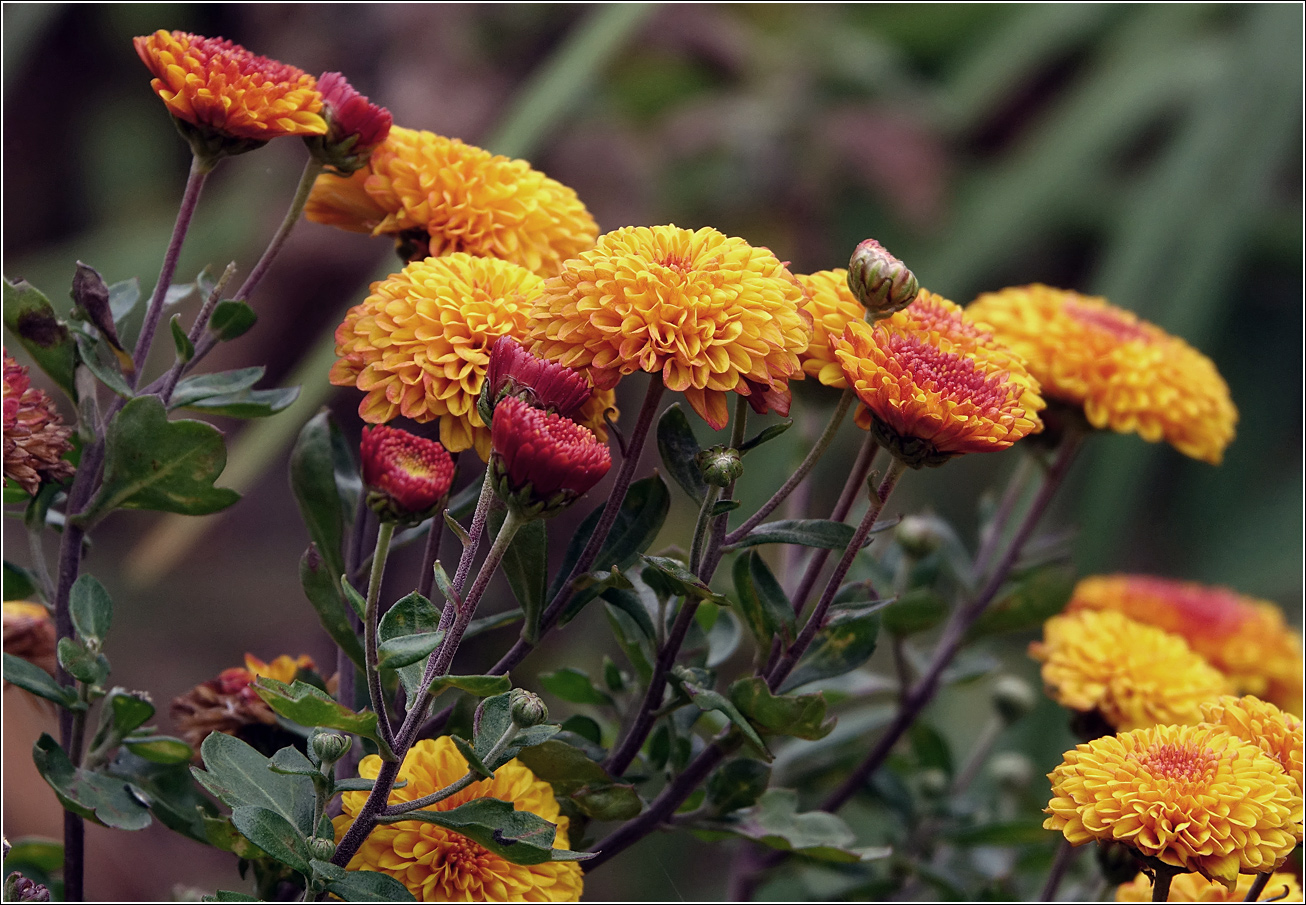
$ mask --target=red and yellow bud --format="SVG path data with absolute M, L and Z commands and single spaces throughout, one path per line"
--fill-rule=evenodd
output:
M 368 503 L 381 518 L 392 521 L 415 522 L 428 518 L 446 497 L 454 475 L 454 462 L 441 444 L 386 425 L 364 428 L 360 449 L 363 481 L 368 490 Z
M 847 276 L 848 287 L 866 310 L 867 318 L 871 320 L 887 317 L 912 304 L 917 297 L 920 288 L 917 278 L 907 267 L 874 239 L 867 239 L 858 245 L 850 260 Z

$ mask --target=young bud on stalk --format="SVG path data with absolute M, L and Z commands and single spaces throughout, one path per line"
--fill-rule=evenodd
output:
M 705 481 L 713 486 L 724 487 L 728 486 L 743 474 L 744 467 L 738 450 L 723 446 L 715 446 L 699 452 L 696 461 Z
M 321 763 L 330 765 L 338 761 L 351 747 L 352 741 L 350 737 L 338 733 L 324 732 L 319 732 L 313 736 L 311 743 L 313 752 Z
M 866 310 L 868 320 L 875 320 L 889 316 L 911 304 L 919 294 L 919 284 L 913 273 L 874 239 L 867 239 L 858 245 L 850 260 L 847 278 L 849 289 Z
M 548 720 L 548 710 L 541 698 L 537 695 L 524 689 L 514 688 L 509 697 L 512 719 L 514 724 L 523 729 L 532 727 Z
M 304 140 L 314 158 L 337 175 L 346 176 L 364 167 L 369 161 L 372 151 L 387 138 L 392 124 L 392 116 L 386 108 L 372 103 L 355 89 L 340 72 L 329 72 L 322 75 L 316 85 L 322 96 L 322 114 L 328 126 L 328 132 L 324 135 L 305 136 Z
M 486 425 L 491 424 L 494 410 L 498 402 L 509 395 L 543 409 L 556 412 L 564 418 L 574 419 L 592 395 L 592 389 L 582 373 L 536 356 L 525 349 L 511 336 L 502 336 L 492 345 L 486 376 L 478 403 L 478 412 Z

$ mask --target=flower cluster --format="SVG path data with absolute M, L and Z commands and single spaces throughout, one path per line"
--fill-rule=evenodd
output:
M 5 484 L 12 480 L 30 495 L 36 495 L 43 481 L 64 482 L 75 474 L 74 466 L 62 458 L 72 448 L 70 427 L 65 426 L 51 399 L 42 391 L 31 387 L 28 369 L 18 364 L 5 350 L 3 354 L 3 472 Z
M 216 678 L 202 683 L 173 700 L 170 712 L 184 740 L 198 752 L 203 741 L 212 731 L 240 737 L 258 747 L 259 734 L 276 727 L 277 716 L 258 695 L 252 685 L 256 678 L 264 677 L 291 684 L 302 671 L 316 670 L 314 661 L 306 655 L 295 658 L 282 654 L 268 664 L 250 654 L 245 655 L 245 666 L 226 669 Z
M 360 448 L 362 479 L 369 492 L 368 504 L 384 519 L 403 521 L 420 521 L 432 514 L 434 509 L 447 495 L 454 476 L 454 462 L 441 444 L 386 425 L 364 428 Z

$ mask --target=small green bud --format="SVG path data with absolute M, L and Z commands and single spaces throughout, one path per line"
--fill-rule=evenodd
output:
M 947 794 L 951 786 L 950 780 L 947 773 L 943 769 L 932 768 L 922 771 L 919 775 L 918 781 L 921 794 L 929 798 L 939 798 Z
M 894 533 L 895 540 L 905 553 L 917 559 L 923 558 L 936 551 L 942 545 L 943 539 L 932 518 L 918 515 L 907 515 L 902 518 Z
M 696 461 L 705 481 L 713 486 L 726 487 L 743 475 L 744 467 L 739 452 L 733 448 L 722 446 L 714 446 L 699 452 Z
M 1014 723 L 1033 710 L 1037 703 L 1036 693 L 1026 681 L 1016 676 L 1005 675 L 998 678 L 993 687 L 992 698 L 995 709 L 1004 721 L 1009 724 Z
M 849 289 L 866 310 L 868 320 L 884 318 L 910 305 L 920 292 L 918 280 L 904 264 L 873 239 L 867 239 L 858 245 L 850 260 L 847 279 Z
M 308 846 L 313 859 L 323 861 L 329 861 L 334 856 L 337 846 L 334 840 L 320 837 L 313 837 L 308 840 Z
M 319 732 L 312 737 L 313 752 L 321 762 L 330 765 L 340 760 L 352 745 L 352 738 L 338 733 L 324 732 Z
M 514 688 L 510 694 L 510 708 L 513 722 L 520 728 L 528 728 L 542 723 L 548 719 L 548 709 L 542 700 L 535 694 L 520 688 Z
M 1023 753 L 1007 751 L 993 755 L 988 767 L 990 773 L 999 787 L 1009 792 L 1019 792 L 1028 787 L 1034 776 L 1034 767 L 1032 761 Z

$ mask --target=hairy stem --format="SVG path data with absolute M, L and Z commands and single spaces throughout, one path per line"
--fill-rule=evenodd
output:
M 392 822 L 386 818 L 420 809 L 448 798 L 482 778 L 479 773 L 469 770 L 462 778 L 427 796 L 397 805 L 385 808 L 381 822 Z M 482 760 L 483 764 L 488 767 L 498 758 L 516 736 L 520 728 L 512 721 L 505 731 Z
M 393 748 L 394 736 L 382 688 L 378 658 L 378 641 L 379 599 L 384 570 L 395 528 L 395 522 L 382 519 L 379 528 L 366 601 L 364 628 L 365 665 L 371 706 L 378 717 L 379 728 L 384 740 Z

